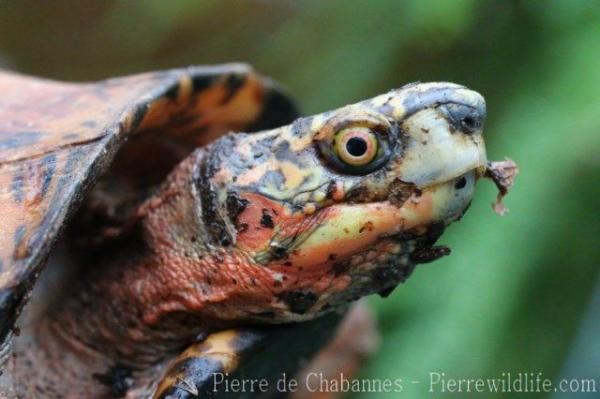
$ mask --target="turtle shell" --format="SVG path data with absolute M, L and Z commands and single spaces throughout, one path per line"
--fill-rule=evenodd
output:
M 65 83 L 0 72 L 0 329 L 0 348 L 10 336 L 19 313 L 30 295 L 31 290 L 59 234 L 88 191 L 111 164 L 117 152 L 130 137 L 158 131 L 169 140 L 197 147 L 228 131 L 252 131 L 274 127 L 288 123 L 298 116 L 293 102 L 271 81 L 256 74 L 247 66 L 239 63 L 219 66 L 195 67 L 149 73 L 91 83 Z

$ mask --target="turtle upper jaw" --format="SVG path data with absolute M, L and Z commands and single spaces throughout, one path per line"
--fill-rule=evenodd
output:
M 485 172 L 488 161 L 482 133 L 482 122 L 471 122 L 478 126 L 476 129 L 468 131 L 464 129 L 458 130 L 453 127 L 453 122 L 439 116 L 448 112 L 445 108 L 440 107 L 436 109 L 425 109 L 409 117 L 402 125 L 402 129 L 409 138 L 408 143 L 396 167 L 398 175 L 402 181 L 409 182 L 421 189 L 451 181 L 471 171 L 476 171 L 478 176 L 482 176 Z M 470 116 L 472 120 L 478 121 L 477 113 Z M 485 108 L 482 108 L 481 113 L 485 113 Z

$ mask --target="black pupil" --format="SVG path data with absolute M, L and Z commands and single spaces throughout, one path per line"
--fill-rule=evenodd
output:
M 346 148 L 349 154 L 356 157 L 359 157 L 365 154 L 367 150 L 367 144 L 365 140 L 361 138 L 357 137 L 353 137 L 348 140 L 346 144 Z

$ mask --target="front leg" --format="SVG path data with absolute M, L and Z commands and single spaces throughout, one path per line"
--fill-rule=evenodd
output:
M 333 313 L 309 322 L 228 330 L 210 335 L 206 340 L 191 346 L 170 363 L 153 396 L 154 399 L 183 398 L 257 397 L 268 392 L 280 392 L 281 388 L 278 383 L 284 375 L 290 378 L 329 341 L 333 338 L 337 327 L 343 318 L 342 314 Z M 244 394 L 227 382 L 246 382 Z
M 369 310 L 364 303 L 357 303 L 345 314 L 330 314 L 313 321 L 282 326 L 228 330 L 210 335 L 207 339 L 191 346 L 170 363 L 154 394 L 153 399 L 181 398 L 264 397 L 290 397 L 298 399 L 309 399 L 316 396 L 305 386 L 312 372 L 330 380 L 339 379 L 340 372 L 347 378 L 352 378 L 359 370 L 366 357 L 370 355 L 377 345 L 377 333 Z M 290 381 L 296 381 L 298 385 L 290 385 Z

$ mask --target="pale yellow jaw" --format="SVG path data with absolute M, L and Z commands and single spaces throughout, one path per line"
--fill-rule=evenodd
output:
M 331 206 L 326 217 L 316 230 L 296 249 L 293 256 L 295 265 L 306 267 L 326 263 L 332 253 L 341 258 L 364 251 L 379 241 L 382 237 L 429 226 L 433 223 L 441 222 L 447 224 L 459 217 L 467 207 L 473 195 L 476 178 L 476 172 L 464 174 L 465 186 L 457 190 L 453 181 L 428 187 L 418 195 L 414 194 L 400 207 L 387 201 L 375 203 L 347 205 L 343 204 Z

